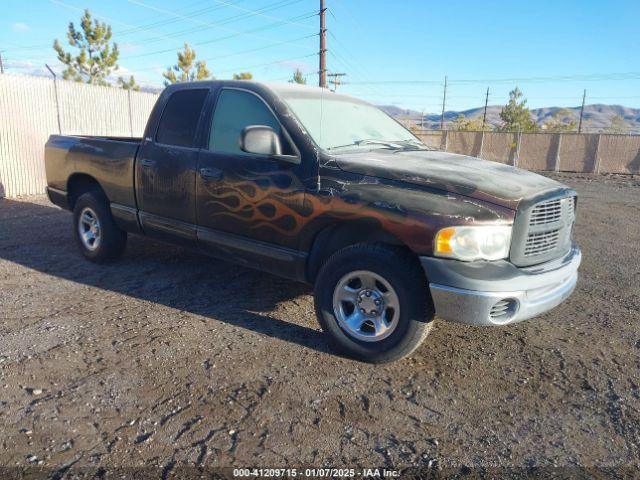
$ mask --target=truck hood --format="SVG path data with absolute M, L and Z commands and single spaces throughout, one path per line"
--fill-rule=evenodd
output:
M 400 181 L 460 194 L 486 201 L 515 210 L 521 200 L 538 196 L 547 192 L 564 188 L 562 184 L 546 177 L 524 170 L 510 166 L 463 155 L 438 151 L 420 150 L 412 150 L 402 151 L 381 149 L 339 154 L 334 156 L 339 168 L 348 172 Z

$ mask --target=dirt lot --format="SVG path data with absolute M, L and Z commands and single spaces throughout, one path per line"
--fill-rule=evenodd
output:
M 153 475 L 176 476 L 187 466 L 234 466 L 437 467 L 453 473 L 472 467 L 506 467 L 525 468 L 571 467 L 639 467 L 640 461 L 640 178 L 562 175 L 561 179 L 580 193 L 576 238 L 583 248 L 584 259 L 577 291 L 565 304 L 538 319 L 506 328 L 477 328 L 437 322 L 429 338 L 410 360 L 374 367 L 334 355 L 317 327 L 309 287 L 132 236 L 124 258 L 114 264 L 99 267 L 83 260 L 72 241 L 70 214 L 52 206 L 42 197 L 0 201 L 0 464 L 10 469 L 32 467 L 60 476 L 79 468 L 100 469 L 147 467 Z

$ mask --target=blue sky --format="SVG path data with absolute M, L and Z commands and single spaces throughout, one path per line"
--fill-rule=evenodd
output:
M 449 76 L 447 109 L 456 110 L 481 106 L 487 86 L 491 89 L 489 104 L 505 104 L 509 90 L 518 84 L 532 106 L 579 106 L 583 89 L 587 89 L 587 103 L 608 103 L 640 108 L 640 0 L 449 1 L 407 0 L 327 0 L 328 70 L 347 73 L 340 90 L 380 104 L 391 104 L 433 113 L 441 109 L 443 77 Z M 77 24 L 83 8 L 89 8 L 96 17 L 111 24 L 121 52 L 121 74 L 132 74 L 142 83 L 162 85 L 161 71 L 176 61 L 175 53 L 185 41 L 190 43 L 217 78 L 229 78 L 233 72 L 251 71 L 256 79 L 285 82 L 295 68 L 302 68 L 311 83 L 317 83 L 318 17 L 314 16 L 319 0 L 2 0 L 0 20 L 0 47 L 8 73 L 43 73 L 44 62 L 61 71 L 50 44 L 55 37 L 66 43 L 66 30 L 69 20 Z

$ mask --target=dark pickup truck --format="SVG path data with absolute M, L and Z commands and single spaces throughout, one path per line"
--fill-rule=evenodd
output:
M 411 353 L 428 333 L 434 317 L 477 325 L 504 325 L 533 317 L 559 305 L 574 289 L 582 253 L 571 239 L 577 203 L 576 192 L 551 179 L 506 165 L 430 149 L 399 124 L 369 103 L 317 88 L 293 85 L 271 85 L 246 81 L 214 81 L 172 85 L 160 95 L 142 138 L 51 136 L 46 146 L 47 192 L 52 203 L 74 212 L 73 233 L 83 254 L 92 261 L 103 261 L 114 258 L 124 250 L 128 233 L 142 234 L 185 246 L 224 259 L 314 285 L 317 317 L 324 330 L 340 350 L 363 361 L 380 362 L 395 360 Z

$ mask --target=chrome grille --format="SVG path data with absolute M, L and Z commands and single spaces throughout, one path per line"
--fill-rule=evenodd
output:
M 571 197 L 568 202 L 568 211 L 570 216 L 575 216 L 575 212 L 576 206 L 577 197 Z
M 562 203 L 561 199 L 555 200 L 538 205 L 532 210 L 529 225 L 540 225 L 552 223 L 558 221 L 562 215 Z
M 560 230 L 552 230 L 552 231 L 536 233 L 529 233 L 526 241 L 524 253 L 525 256 L 540 255 L 552 251 L 557 247 L 560 236 Z
M 513 231 L 510 258 L 513 263 L 518 266 L 526 266 L 538 264 L 558 257 L 568 252 L 572 246 L 571 233 L 576 211 L 576 196 L 555 197 L 539 203 L 525 206 L 517 213 Z

